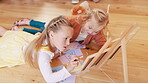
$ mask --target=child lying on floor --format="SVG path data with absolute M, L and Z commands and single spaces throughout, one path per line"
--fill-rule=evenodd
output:
M 54 56 L 54 52 L 57 50 L 63 51 L 70 43 L 70 38 L 71 40 L 74 30 L 73 32 L 73 27 L 71 23 L 64 18 L 62 17 L 57 17 L 50 21 L 50 22 L 40 35 L 33 35 L 29 33 L 22 31 L 9 31 L 2 27 L 0 27 L 0 67 L 11 66 L 13 66 L 25 64 L 24 60 L 25 61 L 35 68 L 39 68 L 44 78 L 47 83 L 56 82 L 63 80 L 68 77 L 71 76 L 70 71 L 72 71 L 78 64 L 78 59 L 76 56 L 72 56 L 72 57 L 68 65 L 64 67 L 60 70 L 56 72 L 53 72 L 50 65 L 50 61 L 52 60 Z

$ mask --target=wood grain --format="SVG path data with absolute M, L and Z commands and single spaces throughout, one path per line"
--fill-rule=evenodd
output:
M 126 29 L 127 27 L 133 23 L 137 23 L 141 28 L 140 30 L 134 37 L 127 46 L 127 60 L 129 79 L 129 83 L 148 83 L 148 50 L 147 52 L 148 46 L 148 1 L 146 0 L 102 0 L 98 3 L 95 3 L 89 0 L 91 8 L 92 7 L 100 8 L 104 10 L 108 9 L 107 8 L 107 5 L 110 4 L 110 22 L 108 27 L 113 37 L 119 37 L 120 33 Z M 53 18 L 60 15 L 70 15 L 71 13 L 71 8 L 75 5 L 71 4 L 71 0 L 0 0 L 0 25 L 5 27 L 8 29 L 10 29 L 15 21 L 24 18 L 28 18 L 38 20 L 45 22 L 48 22 Z M 3 83 L 17 83 L 15 82 L 22 83 L 45 83 L 45 82 L 39 70 L 31 68 L 26 64 L 26 65 L 19 66 L 10 68 L 1 68 L 0 71 L 0 82 Z M 108 73 L 116 83 L 123 83 L 123 76 L 122 63 L 121 54 L 120 54 L 115 57 L 115 59 L 108 65 L 107 63 L 103 68 L 107 74 Z M 106 83 L 106 77 L 104 77 L 101 73 L 94 69 L 92 69 L 91 72 L 87 72 L 78 76 L 77 77 L 76 82 L 79 83 Z M 81 0 L 80 2 L 81 2 L 85 0 Z

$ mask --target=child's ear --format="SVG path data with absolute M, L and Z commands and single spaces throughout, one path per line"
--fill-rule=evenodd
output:
M 51 39 L 54 35 L 54 32 L 52 31 L 50 31 L 49 35 Z

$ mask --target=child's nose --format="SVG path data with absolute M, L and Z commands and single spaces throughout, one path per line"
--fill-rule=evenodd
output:
M 94 32 L 90 31 L 88 33 L 89 35 L 93 35 L 91 34 Z
M 68 39 L 66 42 L 66 46 L 67 46 L 71 43 L 70 42 Z

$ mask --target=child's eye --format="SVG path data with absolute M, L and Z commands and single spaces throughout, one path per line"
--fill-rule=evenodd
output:
M 65 38 L 66 41 L 68 38 Z
M 92 29 L 92 27 L 89 27 L 89 29 Z
M 99 32 L 94 32 L 97 34 Z

